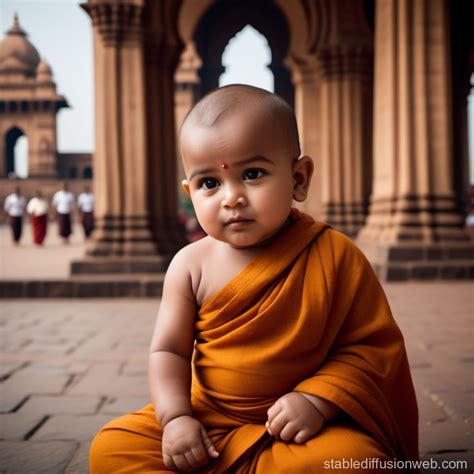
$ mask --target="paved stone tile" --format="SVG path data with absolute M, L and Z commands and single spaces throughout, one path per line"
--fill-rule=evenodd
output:
M 85 441 L 92 439 L 98 430 L 114 417 L 103 415 L 83 416 L 63 415 L 55 415 L 48 419 L 32 437 L 34 441 L 66 440 Z
M 21 368 L 26 364 L 18 361 L 12 361 L 8 362 L 4 361 L 5 362 L 0 362 L 0 381 L 3 380 L 9 376 L 17 370 Z
M 82 442 L 65 470 L 63 474 L 89 474 L 89 454 L 90 442 Z
M 83 414 L 84 415 L 92 415 L 96 413 L 102 401 L 100 397 L 96 396 L 42 396 L 32 395 L 21 408 L 17 413 L 40 413 L 48 415 L 66 414 L 73 415 Z
M 87 376 L 84 380 L 82 380 L 75 386 L 68 390 L 68 395 L 100 395 L 110 398 L 120 394 L 126 397 L 144 397 L 148 396 L 148 385 L 145 377 L 131 377 L 123 376 L 114 378 L 110 376 L 107 378 L 102 378 Z
M 138 410 L 144 406 L 150 403 L 148 395 L 143 397 L 133 397 L 127 398 L 121 397 L 117 399 L 112 399 L 107 401 L 101 408 L 100 413 L 107 415 L 112 415 L 119 416 L 128 413 L 134 412 Z
M 102 362 L 97 364 L 89 370 L 87 374 L 68 388 L 67 393 L 70 395 L 100 395 L 110 397 L 114 397 L 118 394 L 131 397 L 136 396 L 140 397 L 148 395 L 148 387 L 146 378 L 134 376 L 119 375 L 123 363 Z
M 451 418 L 462 420 L 472 420 L 474 417 L 474 392 L 450 392 L 449 394 L 445 392 L 441 392 L 439 393 L 433 393 L 430 397 L 434 400 L 448 413 Z
M 429 395 L 419 391 L 417 393 L 417 398 L 419 410 L 419 424 L 429 424 L 443 421 L 449 418 L 447 414 L 439 404 L 435 403 Z
M 122 374 L 128 375 L 132 375 L 147 376 L 147 364 L 144 365 L 143 363 L 138 364 L 134 363 L 126 363 L 122 370 Z
M 0 438 L 6 440 L 24 440 L 27 434 L 31 433 L 46 417 L 41 413 L 35 413 L 31 412 L 27 413 L 23 413 L 15 412 L 16 413 L 0 414 Z
M 0 413 L 7 413 L 13 411 L 19 407 L 20 405 L 30 396 L 22 392 L 5 391 L 1 385 L 0 386 L 1 393 L 0 400 Z
M 11 394 L 18 394 L 18 398 L 24 395 L 37 394 L 59 394 L 63 392 L 70 378 L 68 375 L 56 374 L 47 375 L 45 374 L 37 374 L 33 376 L 24 376 L 20 374 L 14 374 L 5 381 L 1 383 L 2 392 L 8 396 Z
M 2 473 L 15 474 L 25 474 L 29 473 L 40 474 L 62 474 L 75 452 L 78 444 L 72 441 L 35 442 L 29 441 L 4 441 L 0 443 L 0 468 Z
M 472 390 L 472 383 L 466 375 L 465 371 L 457 370 L 447 371 L 438 369 L 435 365 L 431 368 L 417 371 L 413 373 L 413 376 L 417 378 L 418 382 L 431 392 L 457 392 L 459 391 L 464 392 Z
M 77 375 L 84 374 L 91 366 L 93 362 L 87 361 L 80 361 L 82 360 L 74 361 L 70 360 L 70 357 L 58 359 L 52 359 L 49 357 L 41 359 L 35 357 L 35 362 L 30 363 L 27 367 L 20 370 L 17 374 L 28 376 L 34 376 L 40 373 L 49 374 L 47 373 L 56 374 L 62 374 Z
M 474 426 L 460 421 L 449 421 L 441 423 L 435 423 L 428 425 L 420 425 L 420 452 L 424 454 L 441 452 L 446 451 L 457 451 L 462 450 L 466 451 L 473 450 L 474 444 L 473 432 Z

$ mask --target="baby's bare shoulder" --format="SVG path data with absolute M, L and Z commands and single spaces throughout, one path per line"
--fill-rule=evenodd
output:
M 210 237 L 205 237 L 188 245 L 179 250 L 174 257 L 171 262 L 167 272 L 167 277 L 173 275 L 180 273 L 182 278 L 188 279 L 193 292 L 196 295 L 202 277 L 203 259 L 212 255 L 213 241 Z
M 213 243 L 211 238 L 207 236 L 197 241 L 191 243 L 180 249 L 175 255 L 172 260 L 171 265 L 177 265 L 182 268 L 186 268 L 191 269 L 202 264 L 202 259 L 205 253 L 210 251 Z

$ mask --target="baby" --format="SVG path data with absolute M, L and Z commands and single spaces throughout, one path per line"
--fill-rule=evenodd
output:
M 381 287 L 362 253 L 341 234 L 291 207 L 294 201 L 305 201 L 313 171 L 312 158 L 300 155 L 297 125 L 292 109 L 277 95 L 251 86 L 235 85 L 218 89 L 203 98 L 186 117 L 181 130 L 180 145 L 186 178 L 181 186 L 191 198 L 200 224 L 208 235 L 178 251 L 167 271 L 159 313 L 150 349 L 149 382 L 152 404 L 133 414 L 114 420 L 98 433 L 91 448 L 91 472 L 159 472 L 174 471 L 282 473 L 305 473 L 331 470 L 327 460 L 344 458 L 388 460 L 417 458 L 417 407 L 402 336 L 392 316 Z

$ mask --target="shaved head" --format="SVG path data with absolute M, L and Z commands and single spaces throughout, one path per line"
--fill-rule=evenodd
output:
M 274 132 L 275 140 L 280 140 L 282 145 L 288 148 L 294 160 L 300 155 L 300 149 L 297 125 L 293 109 L 279 96 L 263 89 L 247 85 L 228 85 L 215 90 L 203 97 L 188 113 L 183 122 L 180 136 L 186 135 L 187 130 L 195 127 L 204 128 L 210 128 L 215 127 L 231 117 L 245 119 L 246 115 L 250 114 L 259 118 L 269 124 Z

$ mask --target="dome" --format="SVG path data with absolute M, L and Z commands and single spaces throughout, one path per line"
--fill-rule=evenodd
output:
M 51 77 L 52 75 L 52 71 L 50 66 L 46 59 L 44 59 L 38 64 L 37 68 L 37 72 L 38 76 L 46 76 Z
M 54 86 L 52 70 L 48 63 L 44 58 L 39 64 L 37 68 L 37 72 L 36 79 L 38 84 L 53 86 Z
M 27 38 L 27 34 L 20 27 L 17 15 L 15 13 L 13 26 L 7 31 L 6 36 L 0 43 L 0 72 L 10 71 L 13 72 L 21 72 L 28 75 L 34 75 L 37 67 L 40 61 L 40 57 L 35 47 L 31 44 Z

